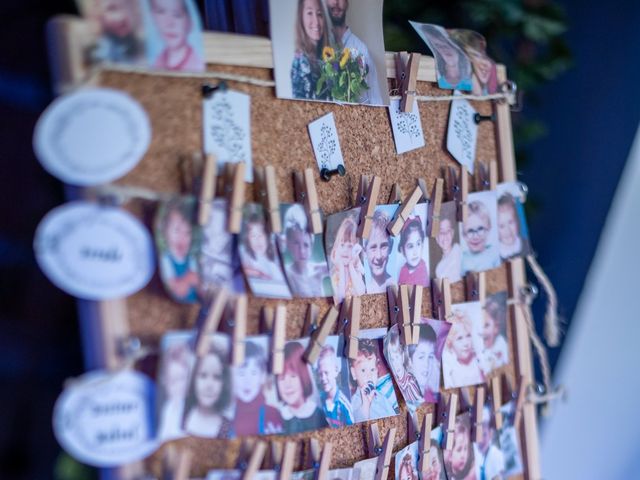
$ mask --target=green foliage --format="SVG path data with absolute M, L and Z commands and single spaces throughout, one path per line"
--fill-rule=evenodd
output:
M 54 478 L 57 480 L 97 480 L 97 470 L 80 463 L 65 453 L 60 453 L 54 465 Z

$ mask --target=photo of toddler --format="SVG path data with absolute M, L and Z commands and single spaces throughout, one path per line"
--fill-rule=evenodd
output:
M 497 200 L 495 191 L 483 191 L 468 194 L 467 216 L 466 220 L 460 224 L 460 236 L 462 240 L 463 251 L 462 256 L 462 273 L 486 271 L 500 266 L 500 254 L 498 244 L 497 217 Z
M 452 325 L 447 337 L 442 359 L 443 365 L 444 384 L 445 388 L 453 388 L 479 384 L 485 382 L 485 377 L 482 371 L 479 353 L 479 338 L 476 332 L 479 332 L 482 321 L 482 311 L 480 302 L 467 302 L 469 303 L 456 304 L 452 306 L 453 317 L 451 321 Z

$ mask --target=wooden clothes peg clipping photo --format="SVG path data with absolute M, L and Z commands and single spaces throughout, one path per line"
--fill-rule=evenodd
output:
M 244 162 L 241 162 L 236 164 L 226 164 L 229 165 L 233 165 L 233 178 L 231 186 L 229 201 L 228 231 L 231 233 L 240 233 L 241 226 L 245 192 L 245 170 L 246 166 Z
M 443 178 L 438 178 L 435 182 L 429 206 L 431 222 L 430 224 L 429 235 L 432 238 L 436 238 L 440 230 L 440 215 L 443 193 Z
M 475 191 L 491 190 L 495 190 L 497 186 L 498 171 L 497 170 L 497 162 L 493 160 L 488 164 L 481 162 L 476 162 L 475 187 Z
M 363 239 L 368 239 L 370 234 L 374 212 L 376 207 L 381 182 L 380 177 L 374 175 L 369 183 L 367 176 L 362 176 L 358 194 L 357 203 L 361 206 L 360 219 L 357 232 L 358 236 Z
M 497 375 L 491 379 L 492 400 L 494 423 L 496 429 L 499 430 L 503 427 L 503 417 L 502 413 L 500 409 L 502 405 L 502 393 L 501 376 Z
M 361 297 L 350 297 L 344 301 L 348 303 L 347 311 L 348 319 L 345 330 L 346 344 L 346 356 L 350 359 L 356 359 L 357 357 L 359 345 L 359 341 L 358 337 L 360 328 L 361 304 Z
M 245 344 L 247 321 L 248 298 L 246 294 L 238 294 L 235 299 L 234 318 L 234 324 L 232 340 L 232 366 L 239 366 L 244 362 L 245 354 Z
M 322 217 L 317 194 L 312 168 L 306 168 L 303 173 L 298 171 L 294 172 L 294 185 L 296 193 L 296 198 L 297 202 L 302 203 L 306 211 L 310 227 L 310 231 L 315 234 L 319 234 L 323 232 L 323 226 Z
M 397 211 L 393 219 L 389 224 L 387 228 L 388 232 L 393 236 L 398 236 L 406 221 L 421 197 L 422 197 L 422 191 L 420 187 L 416 186 L 410 195 L 405 199 L 400 207 Z
M 260 469 L 264 460 L 268 446 L 267 441 L 248 439 L 243 442 L 241 457 L 238 467 L 241 470 L 242 480 L 252 480 Z
M 272 457 L 277 480 L 289 480 L 294 469 L 295 465 L 295 459 L 297 448 L 296 442 L 288 441 L 284 442 L 284 449 L 282 442 L 273 440 L 271 446 Z
M 327 442 L 321 447 L 319 441 L 315 438 L 310 438 L 310 444 L 311 454 L 314 464 L 315 476 L 315 480 L 328 480 L 328 473 L 330 466 L 332 454 L 332 442 Z
M 217 171 L 216 158 L 213 154 L 206 155 L 203 171 L 199 201 L 198 216 L 198 225 L 203 226 L 209 223 L 211 212 L 211 200 L 215 197 L 216 175 Z
M 486 394 L 484 385 L 476 386 L 475 399 L 473 421 L 473 438 L 476 443 L 481 443 L 483 439 L 483 430 L 484 412 L 485 396 Z
M 386 480 L 388 476 L 395 438 L 396 432 L 396 428 L 394 427 L 390 428 L 385 437 L 384 442 L 381 442 L 377 423 L 371 423 L 369 426 L 369 439 L 370 457 L 377 457 L 377 461 L 376 472 L 374 478 L 376 480 Z
M 401 204 L 402 202 L 402 192 L 401 188 L 398 183 L 394 183 L 390 192 L 390 193 L 387 204 Z
M 449 396 L 449 398 L 445 414 L 444 431 L 445 438 L 444 440 L 445 450 L 451 450 L 453 446 L 455 434 L 455 425 L 458 402 L 458 393 L 452 392 Z
M 465 283 L 466 297 L 467 301 L 479 301 L 484 304 L 486 297 L 486 272 L 480 272 L 476 273 L 468 272 L 465 276 Z
M 516 430 L 518 430 L 522 419 L 522 412 L 526 398 L 526 391 L 527 387 L 525 379 L 523 376 L 521 376 L 518 383 L 518 384 L 513 424 Z
M 461 165 L 459 169 L 452 166 L 447 170 L 447 188 L 449 192 L 449 196 L 455 201 L 458 207 L 458 221 L 465 222 L 467 215 L 467 199 L 469 186 L 468 185 L 468 172 L 465 166 Z
M 175 445 L 169 445 L 166 450 L 165 457 L 163 460 L 163 479 L 180 480 L 189 480 L 190 472 L 193 459 L 193 452 L 188 448 L 182 447 L 182 448 Z
M 440 320 L 451 322 L 452 318 L 452 307 L 450 281 L 446 278 L 445 278 L 440 281 L 435 279 L 431 281 L 432 304 L 433 315 Z
M 421 55 L 417 53 L 408 54 L 406 51 L 395 53 L 396 79 L 396 87 L 401 97 L 400 108 L 401 112 L 411 112 L 416 94 L 416 85 Z
M 339 311 L 335 306 L 331 306 L 318 328 L 313 333 L 309 341 L 308 347 L 304 354 L 304 358 L 310 365 L 315 363 L 328 335 L 333 329 L 339 315 Z
M 207 307 L 202 309 L 198 322 L 194 350 L 198 358 L 202 357 L 207 354 L 209 347 L 209 335 L 217 331 L 228 300 L 229 294 L 225 288 L 221 288 L 208 303 Z
M 433 417 L 431 412 L 424 414 L 422 425 L 421 426 L 419 440 L 419 457 L 418 468 L 421 478 L 424 478 L 429 472 L 431 468 L 430 461 L 431 433 Z
M 274 375 L 282 374 L 284 369 L 284 349 L 286 330 L 286 306 L 283 304 L 278 304 L 275 310 L 275 314 L 272 327 L 271 344 L 272 353 L 271 360 L 271 370 Z

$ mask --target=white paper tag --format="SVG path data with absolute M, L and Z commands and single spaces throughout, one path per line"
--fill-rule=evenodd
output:
M 154 272 L 154 259 L 151 235 L 138 220 L 126 211 L 112 207 L 104 207 L 86 202 L 73 202 L 54 209 L 45 216 L 39 225 L 35 235 L 34 248 L 39 266 L 51 281 L 61 289 L 77 297 L 90 300 L 101 300 L 124 297 L 136 292 L 147 284 Z
M 54 101 L 41 116 L 35 128 L 33 143 L 35 152 L 43 167 L 50 173 L 66 183 L 83 186 L 97 185 L 115 180 L 129 172 L 141 159 L 147 150 L 151 139 L 151 129 L 148 117 L 141 105 L 125 93 L 110 89 L 91 88 L 63 96 Z
M 402 112 L 400 108 L 401 99 L 392 99 L 388 108 L 392 127 L 397 154 L 401 154 L 417 148 L 423 147 L 425 143 L 418 106 L 418 102 L 414 99 L 412 110 L 411 112 Z
M 310 123 L 308 127 L 314 152 L 319 169 L 336 170 L 341 164 L 344 168 L 344 161 L 341 150 L 333 113 L 329 113 Z
M 477 137 L 477 125 L 474 120 L 475 110 L 467 100 L 463 99 L 458 99 L 451 102 L 447 134 L 447 149 L 452 156 L 461 164 L 465 166 L 470 173 L 474 174 L 474 165 Z
M 55 435 L 59 443 L 71 456 L 84 463 L 98 467 L 112 467 L 137 461 L 147 457 L 159 446 L 159 442 L 155 439 L 152 418 L 154 384 L 147 376 L 134 371 L 123 371 L 115 374 L 107 371 L 95 371 L 84 375 L 63 391 L 55 404 L 53 416 L 53 426 Z
M 218 164 L 246 162 L 245 181 L 253 182 L 253 174 L 250 123 L 250 95 L 231 90 L 221 91 L 217 90 L 208 98 L 203 101 L 203 127 L 204 149 L 207 154 L 216 154 Z

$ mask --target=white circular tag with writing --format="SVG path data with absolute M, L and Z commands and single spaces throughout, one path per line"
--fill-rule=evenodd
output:
M 154 273 L 154 257 L 152 239 L 147 229 L 134 217 L 122 209 L 79 201 L 69 203 L 51 210 L 39 224 L 35 234 L 34 249 L 39 266 L 54 284 L 71 295 L 88 300 L 102 300 L 120 298 L 135 293 L 148 283 Z
M 159 442 L 154 438 L 153 417 L 154 383 L 146 376 L 136 371 L 124 371 L 117 373 L 102 371 L 94 371 L 84 375 L 63 391 L 55 404 L 53 416 L 53 426 L 55 435 L 59 443 L 71 456 L 84 463 L 98 467 L 113 467 L 141 460 L 156 450 Z
M 137 164 L 148 149 L 151 137 L 151 130 L 149 118 L 140 104 L 127 94 L 116 90 L 103 88 L 90 88 L 59 97 L 44 112 L 38 120 L 34 133 L 33 144 L 36 155 L 45 169 L 50 173 L 66 183 L 82 186 L 91 186 L 106 183 L 121 177 L 129 171 Z

